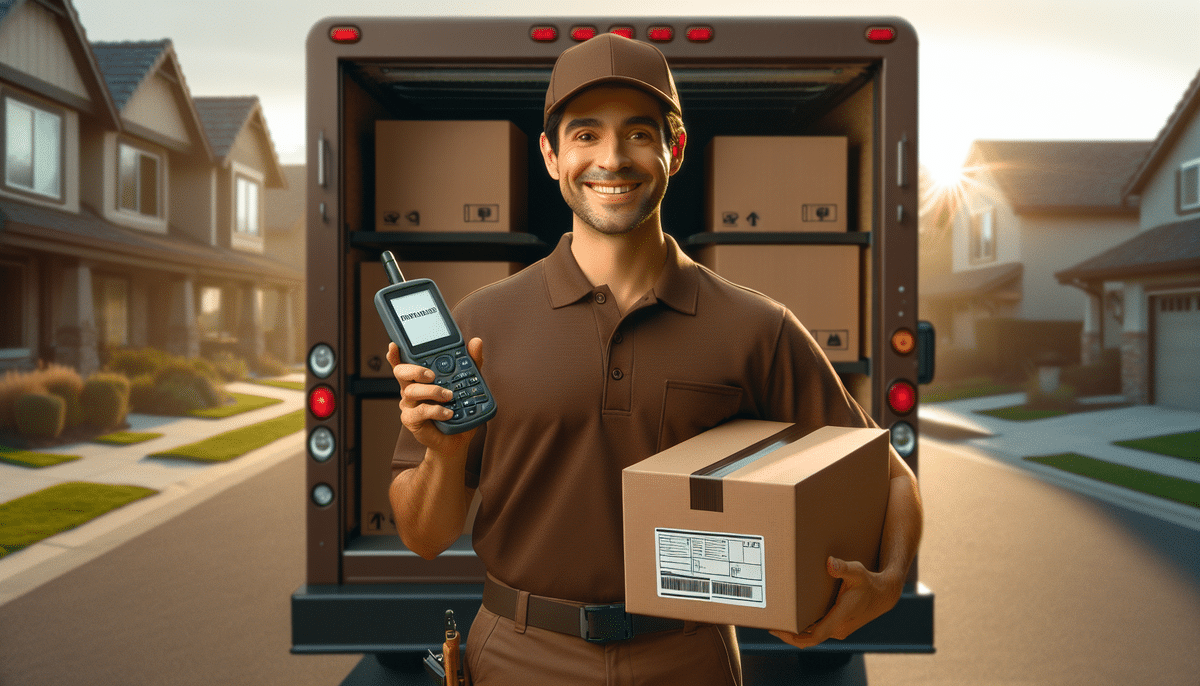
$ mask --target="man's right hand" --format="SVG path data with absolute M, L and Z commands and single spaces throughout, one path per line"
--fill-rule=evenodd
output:
M 467 447 L 478 428 L 454 435 L 445 435 L 433 424 L 433 420 L 445 421 L 452 417 L 453 412 L 442 404 L 453 399 L 453 391 L 432 383 L 435 376 L 431 369 L 401 362 L 398 346 L 391 342 L 386 356 L 393 369 L 393 373 L 400 385 L 402 398 L 399 404 L 402 423 L 420 443 L 433 452 L 443 456 L 465 456 Z M 474 338 L 467 343 L 467 349 L 477 368 L 483 371 L 482 339 Z

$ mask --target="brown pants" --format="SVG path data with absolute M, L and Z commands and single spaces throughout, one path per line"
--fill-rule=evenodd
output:
M 465 658 L 475 686 L 742 686 L 740 655 L 733 627 L 687 623 L 683 629 L 642 635 L 629 640 L 600 644 L 589 643 L 581 638 L 529 626 L 522 626 L 481 607 L 470 629 Z

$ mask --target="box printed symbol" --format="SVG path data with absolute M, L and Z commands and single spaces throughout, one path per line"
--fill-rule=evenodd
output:
M 759 220 L 759 216 L 756 212 L 752 212 L 747 216 L 747 220 L 752 227 L 756 226 Z
M 466 204 L 464 207 L 464 222 L 500 222 L 499 205 L 495 204 L 486 205 L 476 204 Z
M 389 212 L 384 215 L 383 219 L 385 224 L 394 225 L 397 223 L 400 217 L 399 213 L 395 212 Z
M 374 372 L 379 372 L 382 367 L 382 358 L 378 355 L 374 355 L 369 358 L 367 365 Z
M 420 225 L 420 213 L 417 211 L 411 211 L 405 217 L 408 222 L 413 225 Z
M 826 349 L 843 350 L 848 350 L 849 330 L 813 330 L 812 333 L 821 346 Z
M 805 204 L 802 208 L 802 220 L 806 222 L 833 222 L 837 220 L 837 206 L 834 204 Z
M 722 215 L 722 221 L 723 225 L 728 226 L 737 226 L 737 222 L 739 217 L 739 214 L 735 212 L 723 212 Z

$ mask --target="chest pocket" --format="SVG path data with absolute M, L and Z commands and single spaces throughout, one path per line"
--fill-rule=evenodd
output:
M 661 451 L 712 428 L 736 415 L 741 405 L 742 389 L 736 387 L 709 383 L 667 380 L 658 437 L 657 451 Z

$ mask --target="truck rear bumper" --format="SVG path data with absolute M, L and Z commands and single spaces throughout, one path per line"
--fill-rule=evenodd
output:
M 298 654 L 341 653 L 423 653 L 428 650 L 440 651 L 445 611 L 452 608 L 465 634 L 481 603 L 482 584 L 380 584 L 376 585 L 303 585 L 292 594 L 292 652 Z M 864 652 L 933 653 L 933 593 L 919 582 L 914 589 L 907 589 L 895 608 L 842 641 L 832 640 L 808 650 L 812 652 Z M 773 654 L 796 650 L 763 630 L 738 627 L 739 643 L 743 654 Z

